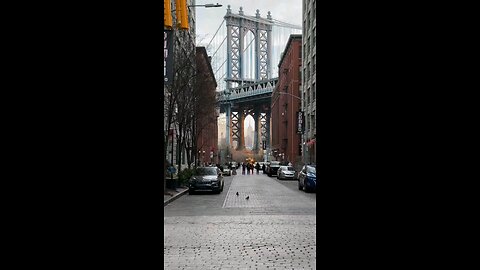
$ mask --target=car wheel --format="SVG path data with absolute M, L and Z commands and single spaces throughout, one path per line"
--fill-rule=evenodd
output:
M 194 191 L 189 189 L 188 194 L 189 192 L 189 196 L 190 195 L 194 194 Z

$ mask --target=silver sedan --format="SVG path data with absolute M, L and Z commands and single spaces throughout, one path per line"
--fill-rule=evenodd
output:
M 292 179 L 293 181 L 295 175 L 295 171 L 294 167 L 290 166 L 280 166 L 280 167 L 278 170 L 277 179 Z

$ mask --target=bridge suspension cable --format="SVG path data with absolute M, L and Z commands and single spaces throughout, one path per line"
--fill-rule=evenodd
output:
M 218 47 L 216 51 L 215 51 L 211 57 L 213 58 L 221 47 L 227 38 L 226 35 L 225 37 L 221 43 Z
M 258 18 L 253 16 L 235 14 L 235 16 L 242 17 L 249 20 L 268 24 L 273 26 L 272 30 L 271 45 L 271 70 L 273 78 L 278 76 L 278 64 L 280 60 L 286 44 L 291 34 L 301 34 L 302 27 L 275 19 Z M 224 79 L 227 75 L 227 34 L 226 20 L 223 19 L 212 38 L 208 42 L 205 46 L 209 55 L 211 56 L 211 63 L 217 83 L 217 91 L 222 91 L 226 89 L 226 82 Z M 242 62 L 243 76 L 251 79 L 255 78 L 256 70 L 255 60 L 256 60 L 257 48 L 252 45 L 256 39 L 253 35 L 247 34 L 243 40 L 247 44 L 240 53 L 243 57 L 244 61 Z M 237 85 L 234 82 L 232 86 Z
M 220 29 L 221 29 L 225 21 L 225 19 L 223 19 L 223 20 L 220 24 L 214 35 L 206 47 L 209 47 L 212 42 Z

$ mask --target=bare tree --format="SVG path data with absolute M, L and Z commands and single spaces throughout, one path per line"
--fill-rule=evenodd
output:
M 178 164 L 178 171 L 181 170 L 182 153 L 186 153 L 186 160 L 189 168 L 192 163 L 196 161 L 197 145 L 198 137 L 211 121 L 217 121 L 211 111 L 215 106 L 216 101 L 215 96 L 215 86 L 211 86 L 212 79 L 211 75 L 198 70 L 196 66 L 196 51 L 195 47 L 190 47 L 185 49 L 175 50 L 174 63 L 174 76 L 172 86 L 166 87 L 165 110 L 166 131 L 174 130 L 176 135 L 176 164 Z M 170 139 L 167 132 L 164 141 L 164 156 L 168 161 L 168 150 L 167 149 Z M 174 138 L 171 138 L 172 143 Z

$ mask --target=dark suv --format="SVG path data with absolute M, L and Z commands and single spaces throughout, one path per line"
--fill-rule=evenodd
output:
M 272 161 L 267 165 L 266 169 L 267 173 L 268 176 L 277 175 L 277 172 L 280 167 L 280 162 L 278 161 Z
M 212 191 L 216 193 L 219 193 L 223 191 L 224 183 L 223 176 L 220 169 L 217 167 L 197 167 L 189 181 L 189 194 L 193 194 L 196 191 Z

